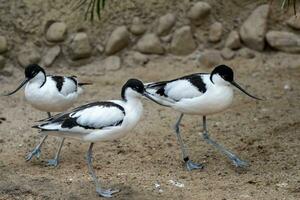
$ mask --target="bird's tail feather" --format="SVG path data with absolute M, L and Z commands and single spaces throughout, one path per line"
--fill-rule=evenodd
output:
M 81 83 L 82 82 L 78 83 L 79 86 L 92 85 L 94 83 L 90 82 L 87 82 Z
M 151 98 L 147 97 L 146 98 L 158 104 L 163 106 L 170 107 L 172 106 L 174 102 L 173 102 L 168 98 L 160 95 L 155 92 L 158 90 L 150 88 L 145 90 L 147 91 L 147 93 L 150 97 Z

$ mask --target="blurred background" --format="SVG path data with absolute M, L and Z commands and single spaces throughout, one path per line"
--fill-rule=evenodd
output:
M 171 79 L 192 73 L 209 72 L 218 64 L 225 64 L 233 68 L 236 82 L 243 86 L 251 93 L 267 100 L 256 102 L 236 90 L 233 107 L 226 112 L 209 116 L 209 129 L 212 137 L 225 146 L 231 149 L 251 164 L 248 170 L 241 171 L 234 168 L 228 160 L 201 139 L 200 117 L 188 116 L 183 120 L 182 133 L 193 160 L 204 163 L 206 167 L 201 171 L 186 172 L 182 165 L 180 152 L 172 127 L 179 113 L 145 102 L 145 112 L 142 120 L 130 135 L 122 140 L 109 143 L 100 143 L 95 146 L 95 169 L 105 186 L 114 186 L 123 190 L 114 198 L 122 199 L 300 199 L 300 108 L 300 2 L 296 0 L 208 0 L 204 1 L 190 0 L 121 0 L 0 0 L 0 73 L 1 93 L 11 91 L 24 77 L 24 67 L 31 63 L 39 63 L 49 74 L 76 75 L 80 80 L 94 82 L 92 86 L 86 88 L 75 106 L 92 101 L 120 98 L 120 88 L 127 79 L 136 77 L 146 82 Z M 84 157 L 88 144 L 68 139 L 62 151 L 60 167 L 54 168 L 45 167 L 43 160 L 53 156 L 59 139 L 53 138 L 44 145 L 41 159 L 26 163 L 24 157 L 40 139 L 38 133 L 30 128 L 38 119 L 46 118 L 45 114 L 30 107 L 25 101 L 23 92 L 19 91 L 15 96 L 0 98 L 0 199 L 98 199 L 94 191 L 94 186 L 88 175 Z

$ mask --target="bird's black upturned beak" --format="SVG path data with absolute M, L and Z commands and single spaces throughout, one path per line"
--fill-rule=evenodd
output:
M 143 92 L 143 96 L 147 97 L 147 98 L 156 103 L 162 106 L 165 106 L 170 107 L 168 106 L 163 104 L 154 99 L 146 90 Z
M 18 87 L 18 88 L 13 91 L 6 94 L 3 94 L 3 96 L 9 96 L 15 93 L 25 85 L 30 79 L 25 79 Z
M 247 92 L 240 86 L 235 82 L 233 81 L 231 82 L 230 83 L 237 88 L 250 97 L 251 97 L 258 100 L 263 100 L 259 98 L 252 95 Z

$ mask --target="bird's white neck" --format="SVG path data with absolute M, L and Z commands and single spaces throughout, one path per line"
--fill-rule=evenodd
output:
M 31 84 L 35 84 L 39 86 L 39 87 L 43 85 L 44 84 L 46 80 L 46 75 L 42 72 L 40 72 L 28 82 Z

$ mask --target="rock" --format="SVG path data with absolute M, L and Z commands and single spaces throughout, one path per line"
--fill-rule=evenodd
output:
M 18 52 L 17 59 L 19 64 L 23 67 L 25 67 L 29 65 L 30 64 L 35 63 L 39 63 L 40 59 L 41 61 L 41 56 L 39 52 L 35 46 L 36 45 L 30 44 L 26 44 L 24 48 Z
M 225 44 L 225 47 L 232 49 L 237 49 L 241 48 L 241 43 L 239 33 L 236 31 L 231 31 L 230 34 L 229 34 Z
M 51 42 L 59 42 L 63 41 L 66 37 L 67 33 L 67 27 L 65 23 L 63 22 L 53 22 L 49 25 L 48 25 L 46 33 L 46 39 Z
M 148 56 L 139 52 L 133 51 L 131 51 L 131 53 L 130 51 L 125 59 L 125 63 L 130 67 L 138 67 L 146 65 L 149 61 L 149 60 Z
M 144 33 L 145 33 L 147 28 L 146 27 L 142 22 L 139 17 L 134 17 L 132 23 L 132 24 L 129 29 L 131 33 L 133 33 L 135 35 L 140 35 Z
M 286 83 L 284 86 L 284 90 L 292 90 L 292 88 L 290 84 Z
M 148 63 L 149 62 L 149 58 L 145 55 L 139 52 L 134 52 L 132 56 L 133 57 L 133 61 L 137 64 L 140 65 L 144 65 Z
M 5 59 L 1 54 L 0 57 L 0 70 L 2 70 L 4 68 L 6 63 Z
M 211 7 L 208 3 L 204 2 L 200 2 L 202 1 L 198 2 L 190 8 L 187 14 L 188 18 L 190 19 L 193 24 L 198 25 L 202 24 L 203 20 L 207 17 L 211 10 Z
M 127 47 L 130 42 L 130 35 L 128 31 L 126 26 L 119 26 L 121 27 L 117 27 L 112 33 L 106 44 L 105 49 L 106 54 L 109 55 L 113 54 L 121 50 L 126 47 Z
M 7 51 L 8 50 L 7 41 L 5 37 L 4 36 L 0 36 L 0 53 L 3 53 Z
M 296 53 L 300 52 L 300 37 L 294 33 L 281 31 L 269 31 L 266 35 L 266 39 L 269 45 L 275 49 L 287 52 Z
M 262 5 L 255 9 L 241 27 L 240 31 L 240 35 L 243 42 L 249 47 L 255 50 L 262 51 L 264 48 L 265 44 L 264 40 L 267 29 L 267 20 L 269 12 L 269 5 L 265 4 L 267 5 Z
M 1 70 L 0 71 L 1 75 L 8 77 L 11 77 L 14 73 L 15 66 L 13 64 L 7 63 L 9 64 L 6 64 L 4 68 Z
M 51 66 L 52 64 L 59 55 L 61 51 L 61 50 L 60 46 L 55 46 L 53 47 L 52 47 L 48 50 L 47 50 L 46 54 L 45 54 L 42 62 L 42 66 L 47 67 Z
M 137 50 L 143 53 L 150 54 L 162 54 L 164 53 L 164 49 L 162 45 L 158 36 L 152 33 L 147 33 L 149 34 L 146 34 L 138 41 L 137 46 Z
M 253 50 L 247 48 L 243 48 L 238 51 L 238 55 L 244 58 L 251 59 L 255 57 L 255 54 Z
M 298 14 L 294 15 L 287 20 L 287 25 L 297 30 L 300 30 L 300 13 L 296 13 Z
M 105 69 L 106 70 L 111 71 L 115 71 L 121 68 L 121 61 L 120 57 L 116 56 L 110 56 L 106 58 L 103 62 L 103 66 Z
M 229 48 L 224 48 L 221 52 L 222 57 L 227 60 L 229 60 L 233 58 L 234 58 L 235 54 L 236 53 Z
M 96 47 L 99 52 L 99 53 L 103 53 L 104 51 L 104 47 L 100 44 L 99 43 Z
M 223 61 L 223 59 L 222 59 L 220 51 L 214 50 L 206 50 L 200 55 L 199 60 L 200 64 L 206 67 L 215 67 L 217 65 L 221 64 Z
M 177 29 L 174 33 L 170 48 L 171 53 L 175 54 L 176 55 L 186 55 L 192 53 L 197 47 L 197 46 L 192 34 L 191 27 L 189 26 L 184 26 L 179 29 Z
M 75 34 L 71 41 L 69 49 L 70 55 L 72 60 L 76 60 L 89 57 L 90 55 L 91 57 L 92 49 L 87 34 L 83 32 L 80 32 Z
M 176 20 L 176 16 L 174 14 L 170 13 L 169 13 L 165 15 L 160 17 L 158 21 L 157 31 L 157 35 L 162 36 L 168 34 L 172 28 L 175 24 Z
M 171 34 L 161 37 L 161 39 L 162 41 L 167 43 L 171 42 L 172 38 L 172 35 Z
M 136 54 L 135 52 L 133 56 L 133 60 L 136 64 L 140 65 L 144 65 L 143 66 L 147 64 L 149 62 L 149 58 L 145 55 L 138 52 L 136 52 Z
M 209 41 L 212 42 L 219 42 L 221 39 L 222 34 L 223 30 L 223 25 L 221 23 L 217 22 L 216 22 L 210 26 L 209 35 Z

